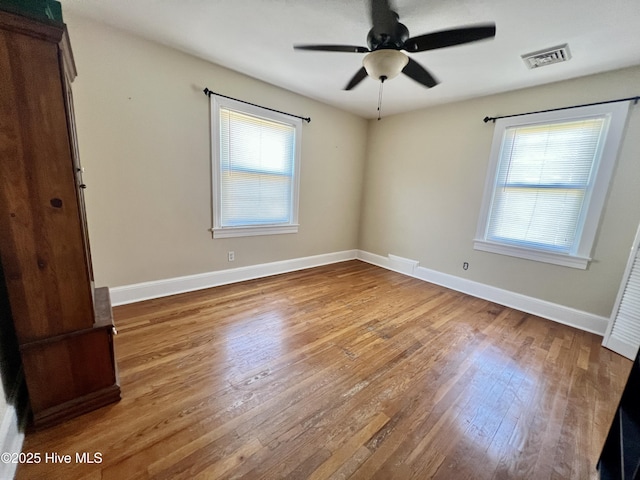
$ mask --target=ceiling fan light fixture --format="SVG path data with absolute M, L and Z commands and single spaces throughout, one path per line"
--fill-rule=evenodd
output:
M 368 75 L 377 80 L 385 80 L 394 78 L 400 74 L 409 61 L 408 56 L 399 50 L 389 49 L 381 49 L 368 53 L 363 60 L 363 65 Z

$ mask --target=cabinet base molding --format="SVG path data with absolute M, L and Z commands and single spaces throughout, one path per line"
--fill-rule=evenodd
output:
M 46 428 L 65 421 L 107 405 L 121 400 L 121 393 L 119 385 L 116 384 L 92 393 L 69 401 L 41 411 L 37 413 L 33 414 L 33 422 L 30 426 L 30 430 L 37 430 Z

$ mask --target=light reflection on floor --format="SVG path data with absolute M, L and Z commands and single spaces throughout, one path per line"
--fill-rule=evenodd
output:
M 237 372 L 245 372 L 257 368 L 271 360 L 283 355 L 286 350 L 283 333 L 283 316 L 276 310 L 228 324 L 225 328 L 219 330 L 220 335 L 224 336 L 223 344 L 226 356 L 225 363 L 233 366 Z
M 544 397 L 543 393 L 549 388 L 558 389 L 540 383 L 542 378 L 522 369 L 508 353 L 500 350 L 498 346 L 492 345 L 478 353 L 476 357 L 467 362 L 467 370 L 460 374 L 467 386 L 455 400 L 455 404 L 442 421 L 439 429 L 443 434 L 453 428 L 459 431 L 449 437 L 464 440 L 455 445 L 455 454 L 451 455 L 450 448 L 444 435 L 435 448 L 448 458 L 466 459 L 466 465 L 473 464 L 473 458 L 478 462 L 478 466 L 487 461 L 506 467 L 525 449 L 531 429 L 531 424 L 536 422 L 536 417 L 530 413 L 537 408 L 536 403 Z M 440 468 L 458 470 L 460 465 L 445 465 Z

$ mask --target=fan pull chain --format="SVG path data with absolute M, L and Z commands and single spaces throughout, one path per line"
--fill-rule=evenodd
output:
M 385 81 L 387 77 L 385 76 L 381 76 L 380 79 L 379 95 L 378 102 L 378 106 L 377 108 L 378 112 L 378 116 L 377 121 L 381 120 L 381 110 L 382 98 L 384 81 Z

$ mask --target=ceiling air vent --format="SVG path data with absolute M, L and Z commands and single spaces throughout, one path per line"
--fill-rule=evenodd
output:
M 567 44 L 564 45 L 522 55 L 522 58 L 529 69 L 533 69 L 556 63 L 568 61 L 571 57 L 571 55 Z

